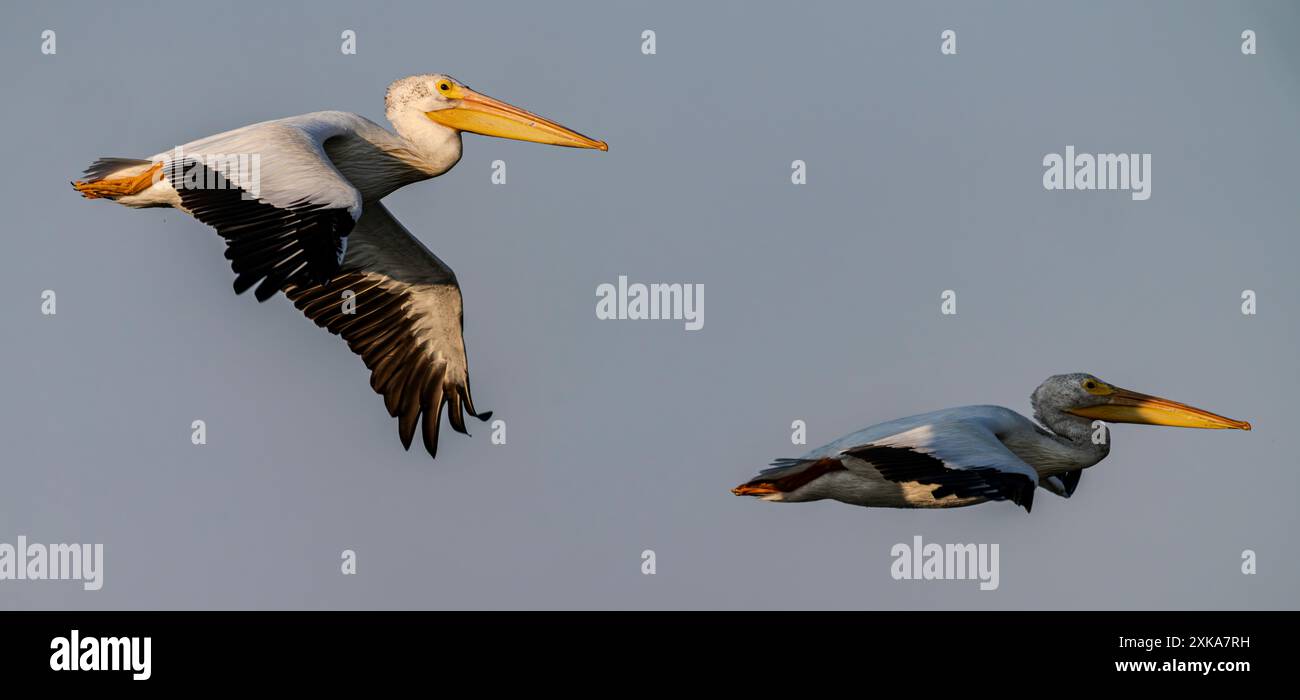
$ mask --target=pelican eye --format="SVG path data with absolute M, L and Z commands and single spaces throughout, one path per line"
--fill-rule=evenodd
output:
M 1094 379 L 1086 379 L 1081 382 L 1081 386 L 1088 392 L 1093 395 L 1104 396 L 1113 393 L 1113 389 L 1104 383 Z
M 445 92 L 449 91 L 451 87 L 449 83 L 445 81 L 439 83 L 438 88 L 440 91 Z

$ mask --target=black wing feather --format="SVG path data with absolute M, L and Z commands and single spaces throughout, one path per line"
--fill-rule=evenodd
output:
M 843 454 L 869 462 L 885 479 L 895 482 L 914 482 L 939 486 L 931 493 L 936 499 L 951 495 L 959 497 L 981 497 L 993 500 L 1008 500 L 1031 511 L 1035 487 L 1031 479 L 1024 475 L 1002 471 L 994 467 L 970 467 L 962 469 L 949 468 L 940 458 L 905 447 L 874 445 L 865 445 L 847 450 Z
M 284 290 L 294 305 L 318 325 L 342 337 L 372 372 L 371 387 L 384 397 L 386 410 L 399 420 L 399 436 L 404 447 L 409 450 L 417 427 L 422 423 L 423 444 L 430 455 L 436 458 L 440 419 L 444 405 L 450 405 L 448 415 L 454 429 L 465 433 L 464 412 L 486 422 L 492 413 L 475 414 L 467 388 L 447 381 L 445 360 L 437 360 L 426 350 L 409 307 L 410 292 L 400 284 L 375 283 L 374 273 L 344 272 L 327 283 L 300 287 L 290 282 Z M 355 313 L 344 313 L 344 291 L 354 292 Z
M 348 210 L 302 201 L 286 207 L 278 207 L 248 196 L 245 191 L 232 184 L 220 173 L 193 159 L 170 164 L 165 169 L 184 207 L 198 220 L 215 228 L 227 243 L 226 256 L 237 276 L 233 284 L 235 292 L 241 294 L 256 285 L 255 298 L 264 302 L 288 284 L 302 286 L 327 283 L 338 273 L 346 238 L 356 224 Z M 206 183 L 204 187 L 186 187 L 186 181 Z

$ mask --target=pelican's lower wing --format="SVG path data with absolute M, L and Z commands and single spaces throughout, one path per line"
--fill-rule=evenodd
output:
M 1029 511 L 1038 481 L 1036 471 L 1007 449 L 990 429 L 978 421 L 960 419 L 921 426 L 867 443 L 842 450 L 839 454 L 844 467 L 852 471 L 872 470 L 886 480 L 902 483 L 911 482 L 936 485 L 931 495 L 936 499 L 952 495 L 960 498 L 979 497 L 995 500 L 1009 500 Z
M 317 324 L 342 337 L 372 372 L 371 387 L 383 396 L 388 412 L 399 420 L 399 437 L 408 450 L 417 425 L 422 421 L 423 444 L 431 456 L 436 456 L 442 406 L 447 405 L 449 422 L 456 431 L 466 433 L 464 412 L 486 421 L 491 413 L 476 414 L 471 396 L 462 330 L 462 307 L 460 291 L 454 273 L 396 221 L 381 203 L 368 204 L 352 233 L 348 253 L 337 277 L 325 284 L 285 286 L 285 292 L 295 305 Z

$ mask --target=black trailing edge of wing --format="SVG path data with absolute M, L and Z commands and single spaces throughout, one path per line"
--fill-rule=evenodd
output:
M 194 159 L 168 164 L 165 170 L 183 205 L 196 219 L 215 228 L 228 244 L 225 254 L 237 276 L 233 284 L 236 293 L 241 294 L 257 284 L 254 294 L 258 301 L 265 301 L 288 284 L 303 286 L 328 283 L 338 272 L 347 236 L 355 223 L 348 210 L 303 202 L 283 208 L 256 199 L 228 181 L 225 176 Z
M 896 482 L 914 482 L 939 486 L 931 494 L 937 499 L 952 495 L 959 497 L 981 497 L 993 500 L 1009 500 L 1031 512 L 1035 489 L 1033 481 L 1025 475 L 1001 471 L 993 467 L 972 467 L 961 469 L 950 468 L 935 456 L 904 447 L 868 445 L 843 452 L 844 454 L 870 462 L 885 479 Z

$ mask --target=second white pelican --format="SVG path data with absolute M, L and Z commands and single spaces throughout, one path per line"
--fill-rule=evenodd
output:
M 466 433 L 463 412 L 487 421 L 491 412 L 476 413 L 471 396 L 463 337 L 462 299 L 455 274 L 392 216 L 379 200 L 401 187 L 446 173 L 461 159 L 463 132 L 569 147 L 607 150 L 607 145 L 528 112 L 476 92 L 447 75 L 429 74 L 403 78 L 389 85 L 385 112 L 397 135 L 357 114 L 333 111 L 313 113 L 255 124 L 188 143 L 145 159 L 100 158 L 73 187 L 87 198 L 108 198 L 130 207 L 175 207 L 214 227 L 226 242 L 237 294 L 255 287 L 254 297 L 263 302 L 281 290 L 315 323 L 342 337 L 372 372 L 371 387 L 383 396 L 388 413 L 398 419 L 399 437 L 408 450 L 422 415 L 423 441 L 428 454 L 436 456 L 440 417 L 445 404 L 452 429 Z
M 1051 376 L 1032 393 L 1031 402 L 1040 425 L 1005 407 L 986 405 L 951 408 L 883 423 L 855 432 L 794 459 L 779 459 L 755 478 L 733 489 L 733 493 L 770 501 L 799 502 L 832 499 L 855 505 L 906 508 L 936 508 L 966 506 L 993 500 L 1010 500 L 1030 511 L 1037 486 L 1068 499 L 1076 489 L 1083 470 L 1101 461 L 1110 452 L 1109 430 L 1099 432 L 1092 421 L 1216 429 L 1252 429 L 1250 425 L 1177 402 L 1115 387 L 1086 372 Z

